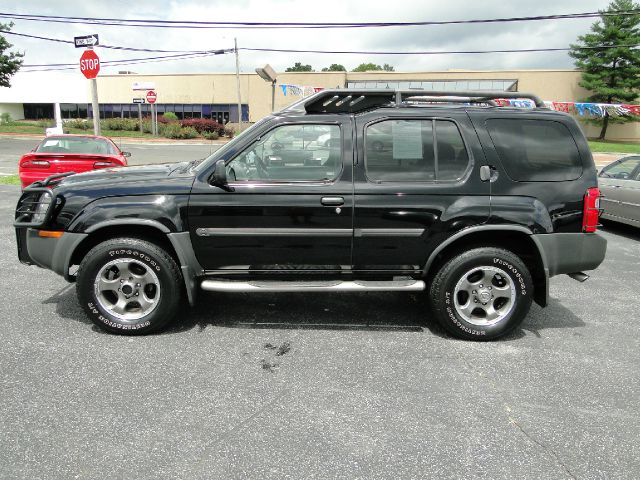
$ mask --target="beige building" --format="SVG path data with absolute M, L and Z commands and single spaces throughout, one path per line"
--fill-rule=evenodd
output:
M 516 91 L 533 93 L 547 101 L 582 101 L 590 94 L 579 86 L 580 72 L 575 70 L 488 70 L 484 71 L 448 70 L 429 72 L 314 72 L 278 73 L 275 95 L 275 109 L 279 110 L 302 98 L 297 89 L 287 88 L 286 95 L 282 85 L 294 85 L 304 87 L 343 88 L 347 87 L 366 88 L 390 88 L 459 91 L 468 90 Z M 131 90 L 134 82 L 149 82 L 155 85 L 158 112 L 173 111 L 181 118 L 198 117 L 212 118 L 222 122 L 238 122 L 236 77 L 234 73 L 189 74 L 173 74 L 144 75 L 134 74 L 104 75 L 98 76 L 98 86 L 101 117 L 133 117 L 138 115 L 138 106 L 133 103 L 133 98 L 143 98 L 145 92 Z M 271 98 L 272 86 L 254 73 L 240 73 L 240 94 L 244 121 L 254 122 L 271 112 Z M 85 91 L 76 90 L 83 99 L 61 105 L 63 119 L 91 116 L 90 95 L 87 82 L 83 78 Z M 624 125 L 611 125 L 607 139 L 640 141 L 640 121 Z M 33 103 L 21 98 L 25 118 L 52 117 L 52 105 Z M 11 111 L 13 118 L 18 118 L 20 109 L 15 101 L 13 105 L 5 101 L 0 88 L 0 111 Z M 599 129 L 593 125 L 584 128 L 589 137 L 597 136 Z M 145 113 L 150 109 L 146 103 L 142 108 Z
M 303 97 L 288 90 L 286 96 L 280 85 L 291 85 L 330 88 L 417 88 L 452 91 L 473 90 L 517 91 L 535 93 L 544 100 L 555 101 L 582 101 L 590 93 L 579 86 L 580 72 L 575 70 L 532 70 L 488 71 L 448 70 L 431 72 L 296 72 L 278 73 L 275 95 L 275 109 L 279 110 Z M 221 117 L 218 112 L 218 119 L 224 119 L 224 112 L 229 112 L 231 121 L 237 121 L 237 99 L 236 76 L 232 73 L 213 73 L 215 74 L 113 75 L 99 77 L 100 103 L 130 103 L 132 96 L 131 86 L 133 82 L 153 82 L 157 88 L 159 109 L 163 104 L 180 105 L 212 105 L 226 106 Z M 254 122 L 271 112 L 271 85 L 253 73 L 241 73 L 240 78 L 240 93 L 245 120 Z M 623 125 L 611 125 L 607 137 L 611 139 L 640 141 L 640 122 Z M 591 137 L 598 135 L 599 129 L 595 126 L 585 126 L 586 134 Z M 194 116 L 201 116 L 196 112 L 189 112 Z

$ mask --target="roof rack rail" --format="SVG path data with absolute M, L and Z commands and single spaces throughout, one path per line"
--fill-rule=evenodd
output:
M 544 103 L 537 95 L 519 92 L 459 91 L 405 90 L 365 89 L 330 89 L 319 92 L 288 107 L 283 111 L 303 111 L 307 113 L 355 113 L 374 108 L 386 107 L 399 107 L 421 102 L 438 103 L 475 103 L 497 105 L 495 99 L 527 99 L 532 101 L 537 108 L 546 108 Z

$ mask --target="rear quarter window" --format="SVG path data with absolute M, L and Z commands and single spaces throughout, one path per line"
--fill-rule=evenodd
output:
M 504 118 L 487 120 L 486 125 L 499 157 L 508 176 L 515 181 L 568 181 L 578 179 L 582 174 L 582 161 L 577 146 L 569 129 L 562 123 L 550 120 Z

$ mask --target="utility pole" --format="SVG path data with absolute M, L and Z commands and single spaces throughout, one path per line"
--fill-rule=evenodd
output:
M 239 129 L 241 132 L 242 118 L 242 111 L 240 87 L 239 64 L 239 55 L 237 43 L 237 38 L 234 38 L 235 51 L 236 71 L 237 96 L 237 104 L 238 112 L 239 118 L 238 116 Z

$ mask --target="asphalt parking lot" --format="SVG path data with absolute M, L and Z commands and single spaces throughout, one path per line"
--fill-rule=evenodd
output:
M 522 328 L 503 340 L 491 343 L 475 343 L 450 339 L 429 317 L 424 296 L 404 293 L 346 294 L 203 294 L 197 307 L 185 312 L 170 332 L 136 339 L 105 334 L 88 322 L 77 302 L 74 289 L 54 273 L 18 264 L 11 220 L 19 188 L 0 185 L 0 283 L 2 287 L 0 310 L 0 478 L 279 478 L 354 478 L 627 479 L 640 477 L 640 345 L 638 331 L 640 230 L 607 225 L 604 234 L 610 243 L 606 261 L 584 285 L 563 276 L 552 279 L 551 305 L 544 310 L 534 305 Z

